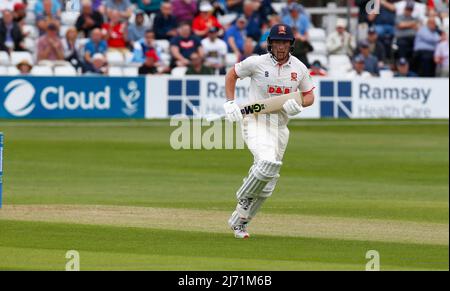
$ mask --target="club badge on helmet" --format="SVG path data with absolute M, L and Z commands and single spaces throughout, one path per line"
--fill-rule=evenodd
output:
M 289 40 L 291 43 L 290 52 L 292 53 L 294 49 L 294 45 L 295 39 L 292 29 L 289 25 L 283 24 L 275 24 L 271 29 L 269 35 L 267 39 L 268 46 L 268 50 L 273 56 L 272 49 L 272 41 L 275 40 Z

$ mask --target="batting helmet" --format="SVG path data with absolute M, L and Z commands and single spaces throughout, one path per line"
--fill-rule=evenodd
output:
M 268 50 L 270 53 L 272 49 L 271 42 L 274 40 L 289 40 L 291 43 L 291 52 L 293 51 L 294 47 L 295 38 L 292 29 L 289 25 L 283 24 L 275 24 L 271 29 L 269 35 L 267 39 L 268 45 Z

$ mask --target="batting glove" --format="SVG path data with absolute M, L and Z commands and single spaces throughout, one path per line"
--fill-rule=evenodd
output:
M 232 122 L 237 122 L 242 120 L 243 118 L 243 116 L 239 107 L 234 101 L 228 101 L 223 105 L 227 118 Z
M 298 104 L 296 100 L 292 99 L 289 99 L 283 104 L 283 108 L 289 116 L 293 116 L 298 114 L 303 110 L 303 106 Z

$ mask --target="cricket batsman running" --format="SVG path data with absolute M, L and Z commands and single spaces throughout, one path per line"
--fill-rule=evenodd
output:
M 232 122 L 241 122 L 243 138 L 254 157 L 254 162 L 242 184 L 236 193 L 238 203 L 228 222 L 236 238 L 248 238 L 247 226 L 255 216 L 266 199 L 272 195 L 278 179 L 284 153 L 288 144 L 289 132 L 287 125 L 290 116 L 299 114 L 304 108 L 313 104 L 314 100 L 314 85 L 310 77 L 308 69 L 300 60 L 290 54 L 293 49 L 295 39 L 291 27 L 283 24 L 277 24 L 271 28 L 268 38 L 268 53 L 260 56 L 252 56 L 237 64 L 226 74 L 226 92 L 227 100 L 224 107 L 227 118 Z M 242 79 L 247 77 L 251 77 L 250 92 L 251 101 L 266 99 L 300 90 L 303 96 L 301 105 L 293 99 L 287 100 L 283 105 L 281 110 L 272 114 L 249 115 L 244 118 L 238 105 L 234 102 L 235 96 L 235 89 L 238 78 Z M 262 123 L 269 124 L 271 126 L 261 126 Z

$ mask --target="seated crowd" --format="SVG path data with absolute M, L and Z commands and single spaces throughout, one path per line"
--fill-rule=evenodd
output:
M 235 56 L 231 63 L 241 61 L 250 56 L 267 52 L 266 40 L 271 26 L 282 22 L 293 28 L 296 40 L 293 54 L 308 66 L 313 76 L 327 76 L 327 65 L 309 57 L 315 49 L 310 40 L 311 17 L 298 1 L 288 0 L 283 9 L 277 13 L 269 0 L 112 0 L 74 0 L 72 9 L 78 13 L 71 27 L 64 26 L 63 12 L 69 8 L 66 0 L 1 0 L 0 5 L 0 51 L 31 51 L 37 64 L 69 63 L 81 74 L 108 74 L 108 53 L 112 52 L 122 54 L 125 64 L 137 66 L 139 74 L 168 74 L 176 67 L 185 68 L 185 74 L 226 74 L 229 55 Z M 360 8 L 356 35 L 349 32 L 350 23 L 340 17 L 336 22 L 334 31 L 328 34 L 324 43 L 327 57 L 346 56 L 352 65 L 345 73 L 350 77 L 358 76 L 365 77 L 379 76 L 385 71 L 390 71 L 397 76 L 407 77 L 411 76 L 430 77 L 439 76 L 448 77 L 448 0 L 415 1 L 411 0 L 382 0 L 379 13 L 367 13 L 366 7 L 369 0 L 354 0 Z M 36 43 L 26 46 L 24 40 L 31 37 L 30 32 L 24 29 L 28 13 L 34 14 L 34 25 L 36 29 Z M 34 64 L 24 61 L 16 64 L 21 72 L 28 73 Z M 31 10 L 30 1 L 34 4 Z

